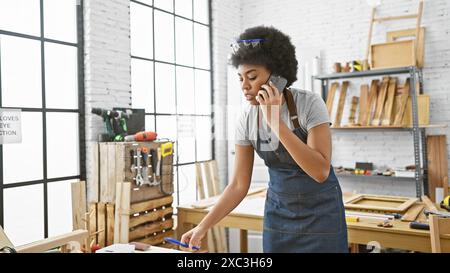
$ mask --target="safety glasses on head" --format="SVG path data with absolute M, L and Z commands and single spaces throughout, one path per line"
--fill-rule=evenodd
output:
M 259 38 L 255 39 L 248 39 L 238 40 L 233 43 L 230 45 L 232 49 L 233 53 L 237 53 L 239 50 L 240 49 L 245 47 L 246 48 L 255 48 L 261 45 L 261 43 L 265 41 L 265 39 Z

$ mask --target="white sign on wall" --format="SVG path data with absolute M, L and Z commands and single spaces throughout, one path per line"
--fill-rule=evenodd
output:
M 22 143 L 21 120 L 21 111 L 13 109 L 0 109 L 0 144 L 15 143 Z

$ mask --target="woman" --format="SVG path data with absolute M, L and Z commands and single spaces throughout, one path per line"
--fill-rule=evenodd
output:
M 237 69 L 244 95 L 250 104 L 241 117 L 236 130 L 236 154 L 234 174 L 231 181 L 214 207 L 199 225 L 182 235 L 181 241 L 190 245 L 199 247 L 208 229 L 218 222 L 235 208 L 247 194 L 250 185 L 255 150 L 269 168 L 270 181 L 265 204 L 263 239 L 263 252 L 348 252 L 347 231 L 341 189 L 331 166 L 331 148 L 330 121 L 326 107 L 322 99 L 313 93 L 291 88 L 280 90 L 271 82 L 267 82 L 271 75 L 281 76 L 287 80 L 287 87 L 296 81 L 297 67 L 295 48 L 292 44 L 289 37 L 273 27 L 260 26 L 248 29 L 240 35 L 239 39 L 233 46 L 231 62 Z

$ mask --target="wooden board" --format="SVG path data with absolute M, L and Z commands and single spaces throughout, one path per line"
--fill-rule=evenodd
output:
M 374 117 L 377 104 L 378 90 L 379 84 L 379 80 L 372 80 L 371 85 L 368 102 L 368 106 L 366 110 L 365 116 L 366 118 L 362 124 L 362 126 L 366 126 L 370 124 L 371 124 L 373 117 Z
M 356 124 L 356 110 L 358 106 L 359 101 L 359 97 L 353 96 L 352 99 L 351 104 L 350 113 L 348 121 L 349 124 Z
M 98 211 L 97 214 L 97 219 L 98 237 L 98 242 L 99 246 L 103 248 L 104 247 L 106 246 L 106 204 L 104 203 L 98 203 L 97 206 Z
M 406 29 L 394 31 L 387 32 L 387 42 L 394 42 L 409 37 L 413 39 L 417 38 L 416 37 L 416 28 L 412 28 L 414 29 Z M 417 64 L 419 68 L 423 68 L 424 64 L 424 50 L 425 32 L 425 28 L 421 27 L 419 31 L 419 38 L 417 42 L 418 49 L 417 50 Z
M 386 42 L 388 43 L 375 44 L 371 46 L 371 65 L 372 69 L 381 69 L 401 67 L 414 66 L 416 65 L 414 49 L 414 40 L 405 40 L 407 41 Z
M 344 205 L 346 209 L 356 209 L 377 211 L 396 212 L 404 212 L 413 204 L 418 200 L 417 198 L 399 197 L 386 196 L 376 195 L 369 195 L 359 194 L 361 195 L 356 195 L 352 198 L 346 201 Z
M 419 214 L 420 213 L 421 213 L 425 205 L 417 203 L 411 206 L 406 213 L 402 216 L 401 221 L 408 222 L 412 222 L 416 220 Z
M 443 188 L 449 185 L 444 185 L 447 177 L 448 180 L 448 157 L 446 141 L 446 135 L 428 135 L 427 138 L 427 148 L 428 170 L 428 186 L 429 196 L 432 201 L 435 202 L 436 198 L 435 194 L 436 188 Z
M 400 94 L 395 98 L 397 99 L 396 106 L 395 117 L 394 121 L 394 125 L 400 126 L 402 123 L 403 117 L 405 114 L 406 108 L 407 102 L 408 104 L 409 92 L 409 78 L 408 78 L 405 83 L 405 84 L 401 90 Z
M 332 108 L 334 101 L 335 94 L 337 89 L 340 83 L 334 82 L 331 86 L 329 91 L 328 92 L 326 103 L 327 108 L 330 118 L 332 113 Z
M 342 119 L 345 102 L 345 100 L 349 83 L 348 81 L 344 81 L 342 84 L 337 110 L 336 115 L 334 126 L 338 127 L 341 126 L 341 121 Z
M 437 212 L 439 211 L 435 204 L 430 200 L 428 196 L 424 195 L 421 198 L 421 200 L 425 206 L 426 209 L 432 212 Z
M 71 187 L 72 209 L 72 218 L 73 230 L 85 229 L 85 223 L 84 218 L 87 211 L 86 204 L 86 181 L 81 181 L 79 182 L 71 183 Z
M 360 97 L 359 101 L 360 101 L 359 105 L 358 124 L 361 125 L 365 124 L 365 120 L 366 122 L 367 120 L 366 114 L 368 113 L 367 109 L 369 106 L 369 86 L 365 84 L 364 84 L 362 85 L 361 86 L 360 93 Z
M 418 95 L 417 97 L 418 105 L 418 109 L 419 125 L 429 125 L 430 123 L 430 96 L 428 95 Z M 411 127 L 413 125 L 412 110 L 412 99 L 409 95 L 404 115 L 402 121 L 402 125 Z
M 371 125 L 377 126 L 380 125 L 381 120 L 387 92 L 389 85 L 390 77 L 384 77 L 382 82 L 380 91 L 378 95 L 376 107 L 375 115 L 372 121 Z
M 173 207 L 168 207 L 166 208 L 157 210 L 146 213 L 140 214 L 139 216 L 135 217 L 130 217 L 129 227 L 132 228 L 137 227 L 135 226 L 141 225 L 148 222 L 154 222 L 158 220 L 159 219 L 171 217 L 173 213 Z
M 130 241 L 134 241 L 138 239 L 144 238 L 150 234 L 152 234 L 160 232 L 164 230 L 172 229 L 174 225 L 173 219 L 168 219 L 164 221 L 158 221 L 153 223 L 149 223 L 142 225 L 138 226 L 138 227 L 131 230 L 130 229 L 129 238 Z
M 108 203 L 107 205 L 106 203 L 106 246 L 112 245 L 114 242 L 114 228 L 115 220 L 114 222 L 115 213 L 115 209 L 114 204 L 112 204 Z
M 97 203 L 91 203 L 89 207 L 89 234 L 91 234 L 90 243 L 90 245 L 94 245 L 98 243 L 97 236 Z
M 388 125 L 392 125 L 391 120 L 392 120 L 392 116 L 395 96 L 397 87 L 397 78 L 391 78 L 389 84 L 386 102 L 384 108 L 384 113 L 383 118 L 381 124 L 385 126 Z

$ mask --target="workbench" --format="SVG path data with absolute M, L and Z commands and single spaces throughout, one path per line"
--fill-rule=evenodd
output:
M 431 252 L 430 232 L 427 230 L 411 229 L 408 222 L 402 222 L 399 218 L 392 221 L 393 227 L 389 228 L 383 227 L 378 227 L 379 220 L 360 219 L 360 222 L 347 222 L 349 244 L 373 245 L 376 241 L 382 249 L 390 248 L 422 252 Z M 248 196 L 229 214 L 216 225 L 223 227 L 236 228 L 241 230 L 240 246 L 243 253 L 247 252 L 247 230 L 259 231 L 263 231 L 263 220 L 265 196 L 265 192 Z M 187 231 L 200 222 L 211 209 L 212 206 L 202 209 L 192 207 L 192 204 L 178 206 L 178 217 L 177 232 L 178 240 Z M 450 252 L 450 236 L 442 236 L 441 241 L 443 252 Z M 343 193 L 344 202 L 354 195 L 350 193 Z M 418 219 L 423 221 L 425 216 L 421 215 Z

